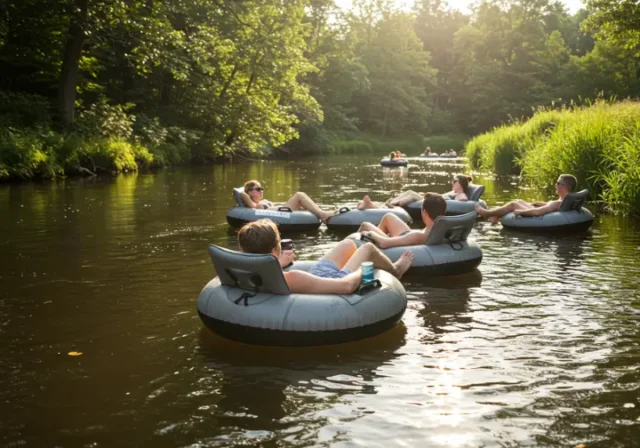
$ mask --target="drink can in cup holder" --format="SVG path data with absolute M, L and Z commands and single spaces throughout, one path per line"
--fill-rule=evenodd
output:
M 363 283 L 370 282 L 374 280 L 374 266 L 373 262 L 364 262 L 361 264 L 362 276 L 362 281 Z

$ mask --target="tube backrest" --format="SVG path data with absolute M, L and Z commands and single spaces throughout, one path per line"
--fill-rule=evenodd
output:
M 245 207 L 246 206 L 243 202 L 242 197 L 242 192 L 243 194 L 245 188 L 241 187 L 239 188 L 233 188 L 233 196 L 239 206 Z
M 252 254 L 230 250 L 214 245 L 210 245 L 209 250 L 212 261 L 222 284 L 231 287 L 236 287 L 253 292 L 260 292 L 284 295 L 291 294 L 278 260 L 271 254 Z
M 478 201 L 484 192 L 485 188 L 485 186 L 483 185 L 469 184 L 467 191 L 467 196 L 470 202 L 471 201 Z
M 584 190 L 578 192 L 572 193 L 568 193 L 564 198 L 558 210 L 559 211 L 571 211 L 573 210 L 580 211 L 589 194 L 588 190 L 584 189 Z
M 440 216 L 436 219 L 434 224 L 425 243 L 427 245 L 434 245 L 446 243 L 465 241 L 472 229 L 477 217 L 476 211 L 465 214 L 456 216 Z

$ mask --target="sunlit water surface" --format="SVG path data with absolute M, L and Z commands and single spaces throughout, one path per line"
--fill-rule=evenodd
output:
M 325 206 L 352 204 L 367 192 L 377 201 L 404 189 L 444 192 L 450 188 L 451 175 L 465 169 L 461 162 L 414 159 L 408 169 L 382 169 L 373 156 L 364 162 L 361 157 L 324 158 L 299 161 L 258 161 L 238 165 L 166 170 L 158 173 L 0 186 L 0 445 L 7 446 L 404 446 L 572 446 L 583 443 L 590 447 L 638 446 L 640 442 L 640 295 L 637 288 L 640 269 L 640 226 L 632 219 L 598 215 L 589 234 L 550 238 L 510 232 L 481 221 L 472 234 L 485 253 L 477 273 L 405 283 L 410 301 L 401 325 L 375 338 L 339 346 L 304 349 L 263 348 L 238 344 L 216 337 L 203 327 L 194 308 L 200 289 L 215 274 L 206 249 L 209 243 L 236 248 L 235 235 L 226 225 L 225 211 L 234 204 L 230 189 L 253 177 L 263 182 L 268 199 L 284 201 L 296 190 L 305 191 Z M 478 178 L 487 188 L 484 198 L 492 206 L 514 197 L 532 199 L 546 194 L 519 188 L 515 179 Z M 325 229 L 292 236 L 301 259 L 316 259 L 342 237 Z

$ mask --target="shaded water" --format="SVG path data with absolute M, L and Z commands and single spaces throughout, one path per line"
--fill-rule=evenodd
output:
M 300 189 L 327 206 L 354 202 L 367 192 L 377 201 L 406 188 L 444 192 L 450 187 L 451 174 L 463 169 L 459 163 L 415 160 L 409 169 L 381 169 L 373 159 L 369 166 L 354 157 L 297 161 L 274 161 L 176 170 L 92 180 L 72 179 L 50 183 L 0 185 L 0 416 L 0 445 L 7 446 L 248 446 L 570 446 L 585 442 L 589 447 L 637 446 L 640 439 L 640 296 L 637 285 L 640 268 L 640 225 L 629 219 L 598 215 L 589 234 L 553 238 L 502 231 L 501 227 L 479 221 L 472 235 L 484 251 L 484 260 L 475 274 L 404 283 L 411 299 L 401 325 L 377 337 L 345 345 L 307 349 L 264 348 L 238 344 L 218 338 L 203 327 L 194 309 L 199 291 L 214 274 L 206 249 L 209 242 L 235 248 L 235 236 L 225 222 L 225 211 L 232 205 L 231 188 L 252 177 L 262 181 L 268 199 L 283 201 Z M 292 236 L 301 259 L 315 259 L 341 237 L 325 230 Z M 514 180 L 477 179 L 488 187 L 484 197 L 491 206 L 516 196 L 529 200 L 544 193 L 520 189 Z

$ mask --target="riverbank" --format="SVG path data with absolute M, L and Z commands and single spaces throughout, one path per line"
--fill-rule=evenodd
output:
M 499 174 L 520 174 L 530 184 L 551 189 L 559 173 L 572 173 L 579 179 L 579 188 L 588 188 L 591 193 L 591 199 L 601 201 L 609 211 L 640 215 L 640 102 L 626 101 L 614 104 L 600 101 L 590 106 L 569 108 L 558 110 L 538 110 L 530 120 L 500 126 L 469 141 L 466 147 L 466 152 L 471 168 L 489 171 Z
M 232 158 L 297 156 L 302 157 L 321 154 L 384 154 L 396 149 L 410 155 L 418 155 L 427 145 L 438 152 L 451 148 L 458 150 L 463 146 L 465 137 L 458 135 L 425 137 L 421 135 L 408 135 L 397 137 L 382 137 L 360 132 L 322 132 L 323 139 L 302 133 L 301 137 L 277 150 L 267 146 L 257 151 L 228 153 L 221 139 L 204 132 L 172 126 L 163 126 L 157 118 L 131 114 L 128 105 L 113 106 L 100 101 L 79 114 L 72 129 L 61 131 L 54 126 L 47 100 L 36 95 L 18 95 L 2 93 L 0 97 L 0 181 L 17 179 L 50 178 L 72 175 L 85 175 L 112 174 L 186 164 L 211 164 Z

